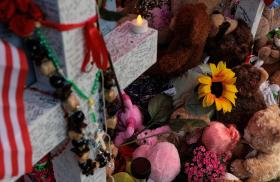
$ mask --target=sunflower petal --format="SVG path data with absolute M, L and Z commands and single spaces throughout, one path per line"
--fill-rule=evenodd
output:
M 219 72 L 215 64 L 211 63 L 210 64 L 210 70 L 211 68 L 212 77 L 215 77 Z
M 203 100 L 203 107 L 207 107 L 211 106 L 214 102 L 215 100 L 215 96 L 212 94 L 210 93 L 206 95 Z
M 217 68 L 220 72 L 221 71 L 226 69 L 226 63 L 222 61 L 221 60 L 218 64 Z
M 206 85 L 211 84 L 211 77 L 207 76 L 203 76 L 205 75 L 201 76 L 198 78 L 198 82 L 204 84 L 208 84 Z
M 235 100 L 236 96 L 235 93 L 226 91 L 224 91 L 222 95 L 224 98 L 228 100 L 235 106 Z
M 221 82 L 226 78 L 222 77 L 224 76 L 218 75 L 214 77 L 213 76 L 212 82 Z
M 224 85 L 224 90 L 227 91 L 237 93 L 238 91 L 235 85 L 229 84 L 224 84 L 223 87 Z
M 234 78 L 229 78 L 223 81 L 223 83 L 228 84 L 235 84 L 237 79 L 236 77 L 232 77 Z
M 221 98 L 222 102 L 223 111 L 224 113 L 229 112 L 231 112 L 232 108 L 232 104 L 226 99 L 225 98 Z
M 215 98 L 215 100 L 216 110 L 219 111 L 222 109 L 222 102 L 219 98 Z
M 206 96 L 208 93 L 198 93 L 198 97 L 199 99 Z
M 207 97 L 206 95 L 203 99 L 203 103 L 202 101 L 203 107 L 207 107 Z
M 206 93 L 207 94 L 211 92 L 211 87 L 212 86 L 208 85 L 201 84 L 198 89 L 198 93 L 201 94 L 205 94 Z
M 235 73 L 229 69 L 224 69 L 223 71 L 222 69 L 218 76 L 222 78 L 223 78 L 222 81 L 230 79 L 234 77 L 235 75 Z
M 215 102 L 215 100 L 216 96 L 212 94 L 208 94 L 209 107 L 210 106 Z

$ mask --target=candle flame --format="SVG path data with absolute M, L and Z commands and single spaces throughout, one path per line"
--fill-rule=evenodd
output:
M 137 19 L 137 25 L 142 25 L 143 21 L 143 20 L 140 14 L 139 16 L 138 14 Z

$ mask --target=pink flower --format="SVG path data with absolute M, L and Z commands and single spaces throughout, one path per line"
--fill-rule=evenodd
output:
M 208 152 L 204 146 L 200 146 L 200 147 L 195 148 L 193 152 L 194 156 L 191 163 L 186 162 L 185 167 L 185 172 L 188 176 L 188 181 L 191 182 L 195 181 L 193 182 L 206 181 L 204 180 L 211 181 L 216 181 L 224 175 L 225 171 L 225 164 L 220 162 L 223 162 L 222 158 L 215 153 L 210 151 L 209 150 Z
M 164 6 L 153 8 L 155 9 L 150 10 L 150 12 L 152 15 L 152 21 L 151 23 L 153 28 L 160 29 L 167 27 L 169 25 L 171 18 L 171 14 L 170 7 L 167 5 L 162 5 Z

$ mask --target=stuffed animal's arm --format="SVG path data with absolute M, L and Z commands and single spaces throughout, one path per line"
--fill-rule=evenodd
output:
M 135 122 L 133 121 L 136 121 L 132 118 L 129 118 L 127 121 L 127 126 L 126 131 L 119 132 L 116 137 L 114 141 L 117 146 L 118 146 L 124 143 L 126 139 L 130 138 L 134 133 L 135 129 Z
M 262 155 L 257 156 L 257 157 L 244 160 L 236 160 L 232 163 L 231 168 L 234 174 L 240 178 L 242 178 L 251 177 L 257 181 L 261 182 L 264 181 L 269 181 L 277 177 L 278 175 L 279 164 L 279 160 L 277 156 L 272 154 L 268 155 L 260 154 Z
M 245 160 L 244 163 L 245 168 L 251 173 L 251 175 L 255 180 L 260 181 L 269 181 L 277 177 L 278 177 L 280 164 L 279 166 L 280 158 L 279 160 L 279 155 L 278 153 L 276 154 L 264 154 L 258 155 L 258 157 Z
M 135 119 L 133 118 L 129 118 L 127 121 L 127 129 L 125 133 L 125 137 L 128 138 L 132 136 L 134 134 L 135 130 Z

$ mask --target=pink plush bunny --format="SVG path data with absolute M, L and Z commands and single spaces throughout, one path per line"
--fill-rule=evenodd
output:
M 122 97 L 124 101 L 125 108 L 123 112 L 123 110 L 119 110 L 117 113 L 117 118 L 118 122 L 117 123 L 117 127 L 116 131 L 117 133 L 116 137 L 114 141 L 115 145 L 118 146 L 124 143 L 126 139 L 130 138 L 134 133 L 139 131 L 143 128 L 142 119 L 142 115 L 139 109 L 136 105 L 133 105 L 131 100 L 129 96 L 124 92 L 122 92 Z
M 137 136 L 139 147 L 134 151 L 133 155 L 133 159 L 138 157 L 142 157 L 146 158 L 150 161 L 152 168 L 150 177 L 153 181 L 158 182 L 170 182 L 177 176 L 180 171 L 180 160 L 177 148 L 172 144 L 168 142 L 159 142 L 157 135 L 149 138 L 144 137 L 161 134 L 166 133 L 171 131 L 170 127 L 166 125 L 152 130 L 146 130 L 141 133 Z
M 237 130 L 232 124 L 227 127 L 222 123 L 214 121 L 210 123 L 208 127 L 204 129 L 202 137 L 202 142 L 206 147 L 209 150 L 217 153 L 218 154 L 225 154 L 227 158 L 230 158 L 232 154 L 232 150 L 234 149 L 240 138 L 239 132 Z
M 167 125 L 165 126 L 164 126 L 157 128 L 153 130 L 146 130 L 140 133 L 137 137 L 138 141 L 137 143 L 140 145 L 146 144 L 149 145 L 156 145 L 154 144 L 158 143 L 158 137 L 154 135 L 156 135 L 163 134 L 171 131 L 170 127 Z M 148 136 L 154 136 L 152 137 L 151 137 Z M 144 138 L 147 137 L 148 137 L 150 138 Z
M 158 182 L 170 182 L 176 178 L 180 171 L 180 159 L 178 151 L 176 147 L 172 144 L 168 142 L 160 142 L 153 145 L 142 145 L 137 148 L 134 152 L 133 155 L 133 159 L 137 158 L 138 157 L 142 157 L 146 158 L 150 161 L 152 169 L 151 168 L 151 173 L 150 177 L 153 181 Z

